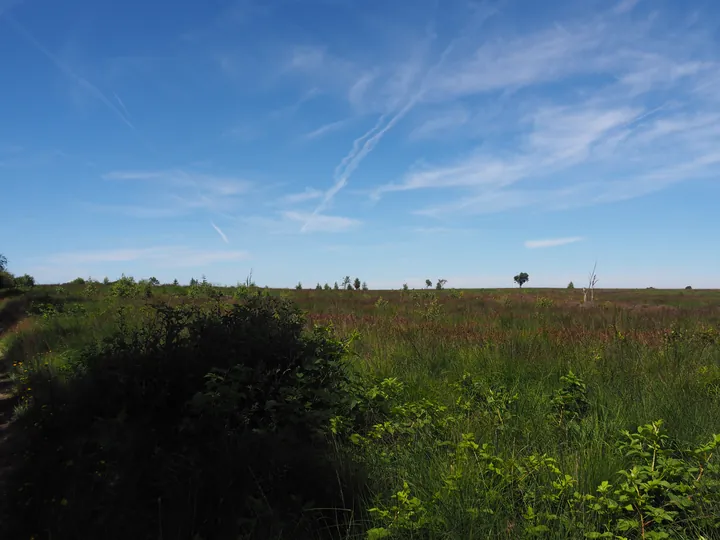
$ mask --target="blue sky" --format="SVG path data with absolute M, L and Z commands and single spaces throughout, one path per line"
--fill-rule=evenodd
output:
M 0 0 L 0 211 L 3 234 L 0 248 L 16 273 L 31 272 L 40 282 L 59 282 L 82 276 L 117 278 L 121 273 L 185 282 L 204 273 L 212 282 L 234 284 L 251 271 L 260 286 L 306 286 L 358 276 L 373 288 L 421 287 L 425 279 L 447 278 L 449 287 L 511 287 L 514 274 L 528 271 L 531 286 L 583 284 L 597 259 L 598 287 L 718 287 L 720 211 L 720 3 L 714 0 L 455 1 L 223 0 L 163 2 L 66 0 Z

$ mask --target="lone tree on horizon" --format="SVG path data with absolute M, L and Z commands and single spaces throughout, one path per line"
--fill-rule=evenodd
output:
M 515 282 L 519 285 L 520 289 L 527 282 L 529 281 L 529 275 L 525 272 L 521 272 L 513 278 Z

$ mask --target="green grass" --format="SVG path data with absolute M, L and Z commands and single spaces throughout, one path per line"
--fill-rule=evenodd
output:
M 352 474 L 355 484 L 336 501 L 334 526 L 316 532 L 336 537 L 443 538 L 583 538 L 720 538 L 720 469 L 711 449 L 692 453 L 720 432 L 720 291 L 599 290 L 593 305 L 581 305 L 581 290 L 517 290 L 413 291 L 268 291 L 270 295 L 290 297 L 307 313 L 308 326 L 331 323 L 339 337 L 355 336 L 348 358 L 356 380 L 347 392 L 353 406 L 335 411 L 328 435 L 333 444 L 338 480 Z M 112 285 L 100 285 L 88 295 L 86 285 L 66 285 L 60 292 L 54 287 L 38 287 L 23 296 L 2 301 L 0 316 L 13 303 L 15 329 L 1 337 L 5 363 L 13 370 L 22 399 L 19 413 L 28 411 L 39 390 L 27 387 L 33 373 L 59 380 L 72 374 L 84 348 L 116 334 L 120 324 L 142 329 L 153 316 L 148 303 L 199 304 L 211 310 L 243 299 L 243 290 L 160 286 L 129 299 L 113 296 Z M 668 440 L 657 440 L 657 426 L 640 429 L 659 420 Z M 28 318 L 23 320 L 16 312 L 21 301 Z M 617 445 L 623 440 L 634 443 L 631 449 Z

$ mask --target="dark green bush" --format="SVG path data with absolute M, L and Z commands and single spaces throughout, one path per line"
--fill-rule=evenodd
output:
M 41 366 L 27 376 L 29 411 L 18 421 L 27 434 L 24 460 L 10 481 L 13 498 L 3 538 L 79 539 L 88 538 L 231 538 L 320 537 L 319 531 L 339 531 L 333 526 L 346 517 L 315 509 L 346 508 L 352 499 L 342 495 L 353 491 L 338 474 L 325 432 L 332 417 L 346 408 L 348 375 L 343 359 L 347 344 L 335 338 L 327 327 L 304 332 L 305 319 L 293 303 L 255 293 L 238 305 L 206 308 L 157 306 L 144 324 L 128 325 L 121 318 L 116 336 L 83 351 L 64 377 L 54 377 Z
M 8 289 L 13 288 L 16 286 L 14 274 L 4 270 L 0 270 L 0 289 Z
M 34 277 L 28 274 L 24 274 L 15 278 L 15 286 L 25 288 L 31 288 L 35 286 L 35 281 Z

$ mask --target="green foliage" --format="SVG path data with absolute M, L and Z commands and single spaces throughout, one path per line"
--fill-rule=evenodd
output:
M 363 291 L 369 291 L 368 286 L 366 282 L 362 282 L 362 287 L 361 287 Z
M 337 281 L 336 281 L 333 286 L 334 291 L 335 290 L 339 290 L 339 286 Z
M 23 274 L 25 275 L 15 277 L 15 286 L 22 288 L 31 288 L 35 286 L 35 281 L 34 277 L 28 274 Z
M 439 279 L 437 280 L 436 289 L 438 290 L 442 290 L 447 282 L 447 280 L 445 279 Z
M 361 281 L 358 279 L 360 278 L 355 278 L 353 285 L 355 289 L 356 290 L 360 290 L 361 286 Z
M 332 290 L 331 286 L 327 283 L 325 283 L 323 287 L 323 290 L 328 291 Z
M 302 286 L 301 282 L 298 282 L 298 283 L 295 287 L 296 290 L 302 290 Z
M 571 281 L 570 281 L 567 286 L 567 289 L 575 289 L 574 283 Z
M 7 270 L 8 260 L 5 255 L 1 254 L 0 255 L 0 272 L 4 272 Z
M 19 397 L 17 428 L 23 439 L 12 480 L 11 517 L 0 516 L 1 537 L 106 538 L 527 538 L 717 538 L 720 531 L 720 473 L 717 467 L 717 419 L 720 415 L 720 323 L 712 291 L 606 292 L 611 309 L 580 309 L 566 293 L 549 290 L 537 299 L 518 293 L 425 290 L 333 295 L 303 293 L 264 291 L 242 284 L 232 288 L 215 287 L 204 279 L 192 287 L 169 291 L 152 287 L 156 307 L 140 300 L 145 283 L 135 284 L 139 292 L 131 297 L 78 296 L 78 290 L 39 286 L 0 302 L 0 325 L 6 328 L 27 313 L 29 320 L 0 339 Z M 283 310 L 284 297 L 296 298 L 309 313 L 308 319 Z M 316 322 L 334 320 L 342 340 Z
M 437 320 L 442 316 L 443 308 L 439 301 L 439 297 L 431 291 L 413 291 L 410 295 L 415 303 L 415 313 L 421 318 L 426 321 L 433 321 Z
M 87 282 L 86 281 L 85 279 L 81 277 L 77 277 L 70 282 L 70 284 L 77 285 L 83 285 Z
M 432 281 L 430 279 L 426 279 L 425 282 L 427 288 L 433 287 L 432 286 Z
M 582 379 L 577 376 L 571 371 L 559 379 L 563 385 L 560 389 L 556 390 L 551 397 L 550 401 L 552 405 L 554 418 L 558 425 L 564 426 L 570 423 L 582 420 L 587 414 L 590 408 L 590 404 L 587 398 L 587 390 L 586 385 Z
M 341 479 L 344 483 L 348 475 L 339 476 L 325 438 L 331 418 L 349 407 L 348 374 L 344 359 L 350 343 L 335 338 L 330 328 L 317 326 L 306 332 L 301 310 L 284 300 L 259 294 L 248 296 L 243 303 L 215 308 L 157 305 L 132 324 L 119 311 L 116 334 L 77 353 L 64 377 L 53 376 L 53 369 L 45 362 L 24 368 L 19 390 L 28 410 L 20 420 L 24 433 L 23 460 L 9 480 L 13 495 L 8 519 L 3 520 L 3 538 L 29 538 L 50 530 L 54 538 L 144 538 L 171 524 L 172 537 L 233 538 L 243 537 L 278 538 L 282 531 L 293 530 L 295 537 L 307 537 L 321 519 L 338 517 L 318 509 L 308 514 L 308 501 L 316 508 L 342 507 Z
M 538 297 L 535 304 L 537 309 L 539 310 L 552 308 L 554 306 L 554 302 L 551 298 L 543 297 Z
M 451 298 L 459 299 L 463 298 L 464 294 L 464 291 L 456 289 L 451 289 L 449 294 Z
M 513 278 L 515 284 L 516 282 L 521 289 L 523 285 L 529 281 L 529 276 L 526 272 L 522 272 L 518 274 Z
M 104 285 L 108 285 L 110 284 L 110 280 L 106 275 L 103 279 L 103 283 Z
M 98 288 L 97 284 L 93 281 L 88 281 L 85 286 L 83 292 L 86 297 L 91 298 L 97 295 L 99 289 Z
M 134 298 L 140 295 L 141 290 L 133 277 L 122 274 L 121 278 L 112 284 L 109 295 L 112 297 L 121 298 Z

